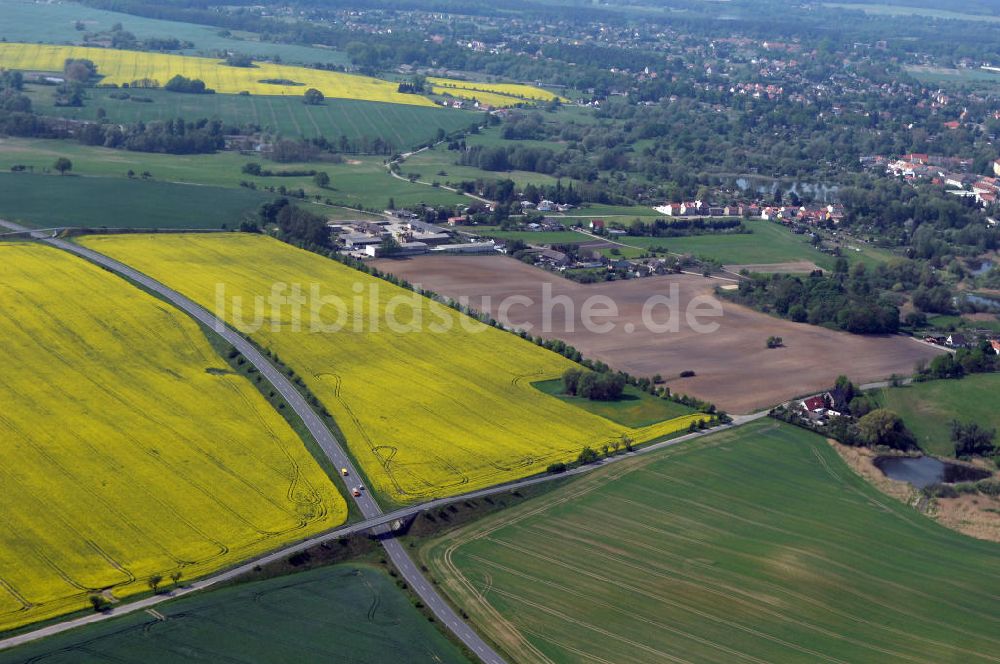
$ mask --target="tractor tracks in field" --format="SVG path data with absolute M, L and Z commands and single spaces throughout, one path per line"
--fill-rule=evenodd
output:
M 214 331 L 239 351 L 281 395 L 299 417 L 335 468 L 347 468 L 352 479 L 360 476 L 341 443 L 285 375 L 250 342 L 203 307 L 174 290 L 131 267 L 88 248 L 1 220 L 0 225 L 29 234 L 33 238 L 94 263 L 140 285 L 171 303 L 178 309 Z M 460 618 L 426 579 L 397 540 L 389 538 L 381 541 L 388 555 L 399 572 L 435 616 L 460 641 L 486 664 L 504 664 L 503 658 Z M 374 521 L 385 515 L 369 491 L 362 491 L 359 496 L 353 496 L 347 479 L 340 477 L 366 521 Z M 0 649 L 61 631 L 68 624 L 80 624 L 83 618 L 8 639 L 0 642 Z M 373 529 L 376 534 L 387 535 L 390 531 L 383 525 L 372 525 L 364 530 Z M 214 575 L 210 580 L 220 581 L 226 575 Z M 141 601 L 132 605 L 150 608 Z M 100 614 L 89 616 L 91 622 Z
M 767 415 L 763 412 L 735 418 L 732 424 L 693 433 L 655 443 L 623 455 L 554 475 L 550 474 L 536 476 L 454 496 L 432 500 L 386 514 L 367 490 L 353 498 L 364 518 L 360 521 L 293 544 L 191 583 L 168 594 L 149 597 L 113 607 L 111 611 L 69 620 L 0 640 L 0 651 L 84 625 L 149 608 L 174 598 L 203 590 L 250 572 L 254 567 L 279 560 L 322 543 L 359 533 L 390 534 L 388 523 L 413 517 L 425 511 L 440 508 L 457 501 L 478 499 L 552 481 L 589 473 L 600 468 L 750 422 Z M 280 394 L 301 419 L 335 468 L 348 468 L 351 478 L 360 476 L 340 442 L 289 380 L 252 343 L 219 320 L 207 310 L 181 294 L 129 266 L 90 249 L 52 236 L 51 232 L 39 232 L 0 219 L 0 225 L 80 257 L 123 277 L 158 295 L 191 317 L 214 330 L 241 353 Z M 503 664 L 505 660 L 465 622 L 426 579 L 397 539 L 385 536 L 381 541 L 398 572 L 439 621 L 482 661 L 488 664 Z

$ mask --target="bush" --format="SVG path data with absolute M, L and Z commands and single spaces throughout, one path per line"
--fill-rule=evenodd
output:
M 974 422 L 966 424 L 953 420 L 951 424 L 951 439 L 955 446 L 955 455 L 960 457 L 969 456 L 990 456 L 995 450 L 993 443 L 996 433 L 995 429 L 983 427 Z
M 897 449 L 910 449 L 916 445 L 912 435 L 907 429 L 899 416 L 893 411 L 882 408 L 876 408 L 859 419 L 857 425 L 858 434 L 862 441 L 870 446 L 885 445 Z
M 1000 497 L 1000 480 L 992 479 L 985 479 L 976 483 L 977 490 L 987 495 L 995 497 Z
M 683 378 L 690 377 L 694 377 L 697 373 L 693 370 L 685 370 L 680 372 L 680 377 Z
M 562 462 L 559 462 L 550 464 L 547 468 L 547 472 L 555 474 L 565 472 L 567 468 L 566 464 Z
M 960 495 L 958 490 L 953 486 L 946 484 L 939 484 L 941 483 L 929 486 L 924 490 L 931 496 L 939 498 L 956 498 Z
M 599 458 L 598 453 L 590 447 L 586 446 L 577 457 L 577 462 L 582 465 L 590 464 L 596 462 Z
M 95 612 L 102 612 L 108 610 L 110 607 L 110 601 L 101 594 L 95 593 L 89 596 L 89 600 Z

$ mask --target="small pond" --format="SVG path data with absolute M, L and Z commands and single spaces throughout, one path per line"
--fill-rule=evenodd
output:
M 883 474 L 891 479 L 908 482 L 919 489 L 938 483 L 950 483 L 976 481 L 990 476 L 989 472 L 976 468 L 940 460 L 930 456 L 911 457 L 881 456 L 875 459 L 874 464 Z
M 963 295 L 966 300 L 981 309 L 990 312 L 1000 312 L 1000 300 L 972 293 L 968 293 Z
M 810 183 L 787 179 L 770 178 L 763 176 L 741 176 L 730 180 L 743 192 L 753 192 L 763 196 L 773 196 L 778 189 L 783 189 L 786 194 L 793 193 L 801 197 L 806 196 L 811 197 L 817 201 L 828 202 L 834 199 L 838 190 L 838 185 L 830 183 Z

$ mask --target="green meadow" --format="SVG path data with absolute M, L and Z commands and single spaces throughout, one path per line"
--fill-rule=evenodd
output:
M 453 664 L 469 662 L 458 648 L 426 620 L 385 573 L 364 564 L 343 564 L 225 588 L 157 605 L 154 612 L 139 612 L 66 633 L 0 653 L 0 664 L 31 662 L 50 664 L 88 664 L 100 662 L 131 662 L 147 664 L 171 664 L 177 662 L 251 662 L 261 664 L 334 661 L 373 664 L 381 662 L 435 662 Z
M 988 428 L 1000 428 L 1000 374 L 973 374 L 957 380 L 939 380 L 913 384 L 896 388 L 884 388 L 876 394 L 881 404 L 899 414 L 908 428 L 913 432 L 921 448 L 927 453 L 942 456 L 954 456 L 954 446 L 950 437 L 950 424 L 954 419 L 964 423 L 975 422 Z
M 419 551 L 441 588 L 513 661 L 594 662 L 992 662 L 1000 645 L 1000 545 L 951 532 L 909 507 L 884 496 L 851 471 L 823 437 L 768 419 L 625 461 L 585 475 L 547 495 L 424 544 Z

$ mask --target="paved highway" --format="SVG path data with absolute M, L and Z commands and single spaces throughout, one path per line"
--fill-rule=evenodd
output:
M 731 428 L 764 417 L 765 412 L 752 415 L 736 417 L 731 425 L 688 434 L 639 449 L 633 452 L 606 459 L 591 465 L 578 467 L 559 475 L 546 474 L 459 495 L 434 500 L 387 513 L 333 530 L 250 560 L 238 566 L 192 582 L 168 593 L 130 602 L 116 606 L 106 613 L 96 613 L 61 622 L 5 639 L 0 641 L 0 651 L 90 624 L 151 608 L 163 602 L 204 590 L 251 572 L 256 566 L 271 563 L 326 542 L 361 533 L 383 530 L 394 521 L 407 519 L 423 512 L 441 508 L 456 502 L 486 497 L 589 472 L 634 456 L 646 454 L 727 428 Z M 423 578 L 420 584 L 412 587 L 429 607 L 432 601 L 443 610 L 436 615 L 445 615 L 449 629 L 454 629 L 453 624 L 469 629 L 453 612 L 448 616 L 451 609 L 436 596 L 433 600 L 424 591 L 429 587 Z M 402 548 L 397 540 L 385 540 L 382 544 Z M 411 568 L 413 562 L 402 552 Z
M 152 607 L 161 602 L 208 588 L 251 571 L 255 566 L 275 561 L 323 542 L 366 531 L 387 532 L 390 523 L 459 501 L 489 496 L 591 471 L 636 455 L 645 454 L 718 431 L 719 427 L 710 431 L 699 431 L 661 442 L 587 466 L 578 467 L 558 475 L 547 474 L 446 498 L 441 498 L 385 514 L 367 490 L 353 498 L 364 517 L 362 521 L 312 538 L 187 585 L 169 594 L 151 597 L 117 607 L 107 613 L 98 613 L 52 625 L 0 641 L 0 650 L 16 646 L 84 625 Z M 51 237 L 51 231 L 36 232 L 32 236 L 54 246 L 82 257 L 126 277 L 163 297 L 192 317 L 215 330 L 245 356 L 285 399 L 301 419 L 336 468 L 348 468 L 349 474 L 344 480 L 349 491 L 356 485 L 360 476 L 338 441 L 284 374 L 280 371 L 249 342 L 201 306 L 157 281 L 120 262 L 82 246 Z M 486 664 L 501 664 L 505 661 L 459 617 L 421 573 L 398 540 L 389 537 L 382 542 L 395 567 L 434 615 Z M 766 416 L 766 411 L 755 414 L 735 417 L 733 423 L 723 428 L 731 428 Z M 0 219 L 0 225 L 18 232 L 29 232 L 27 228 Z
M 51 237 L 46 233 L 38 232 L 31 235 L 49 244 L 82 257 L 123 276 L 158 294 L 195 319 L 214 330 L 241 353 L 273 386 L 302 420 L 310 433 L 336 468 L 347 468 L 350 475 L 341 478 L 347 485 L 349 495 L 360 476 L 342 446 L 286 376 L 266 358 L 248 341 L 207 310 L 174 290 L 126 265 L 99 253 L 73 243 Z M 504 660 L 450 608 L 414 564 L 402 546 L 395 539 L 387 539 L 382 541 L 390 558 L 408 584 L 414 589 L 439 620 L 487 664 L 503 664 Z M 352 496 L 365 519 L 374 519 L 382 515 L 382 510 L 368 490 L 362 490 L 359 496 Z M 16 231 L 26 231 L 26 228 L 7 222 L 5 226 Z

